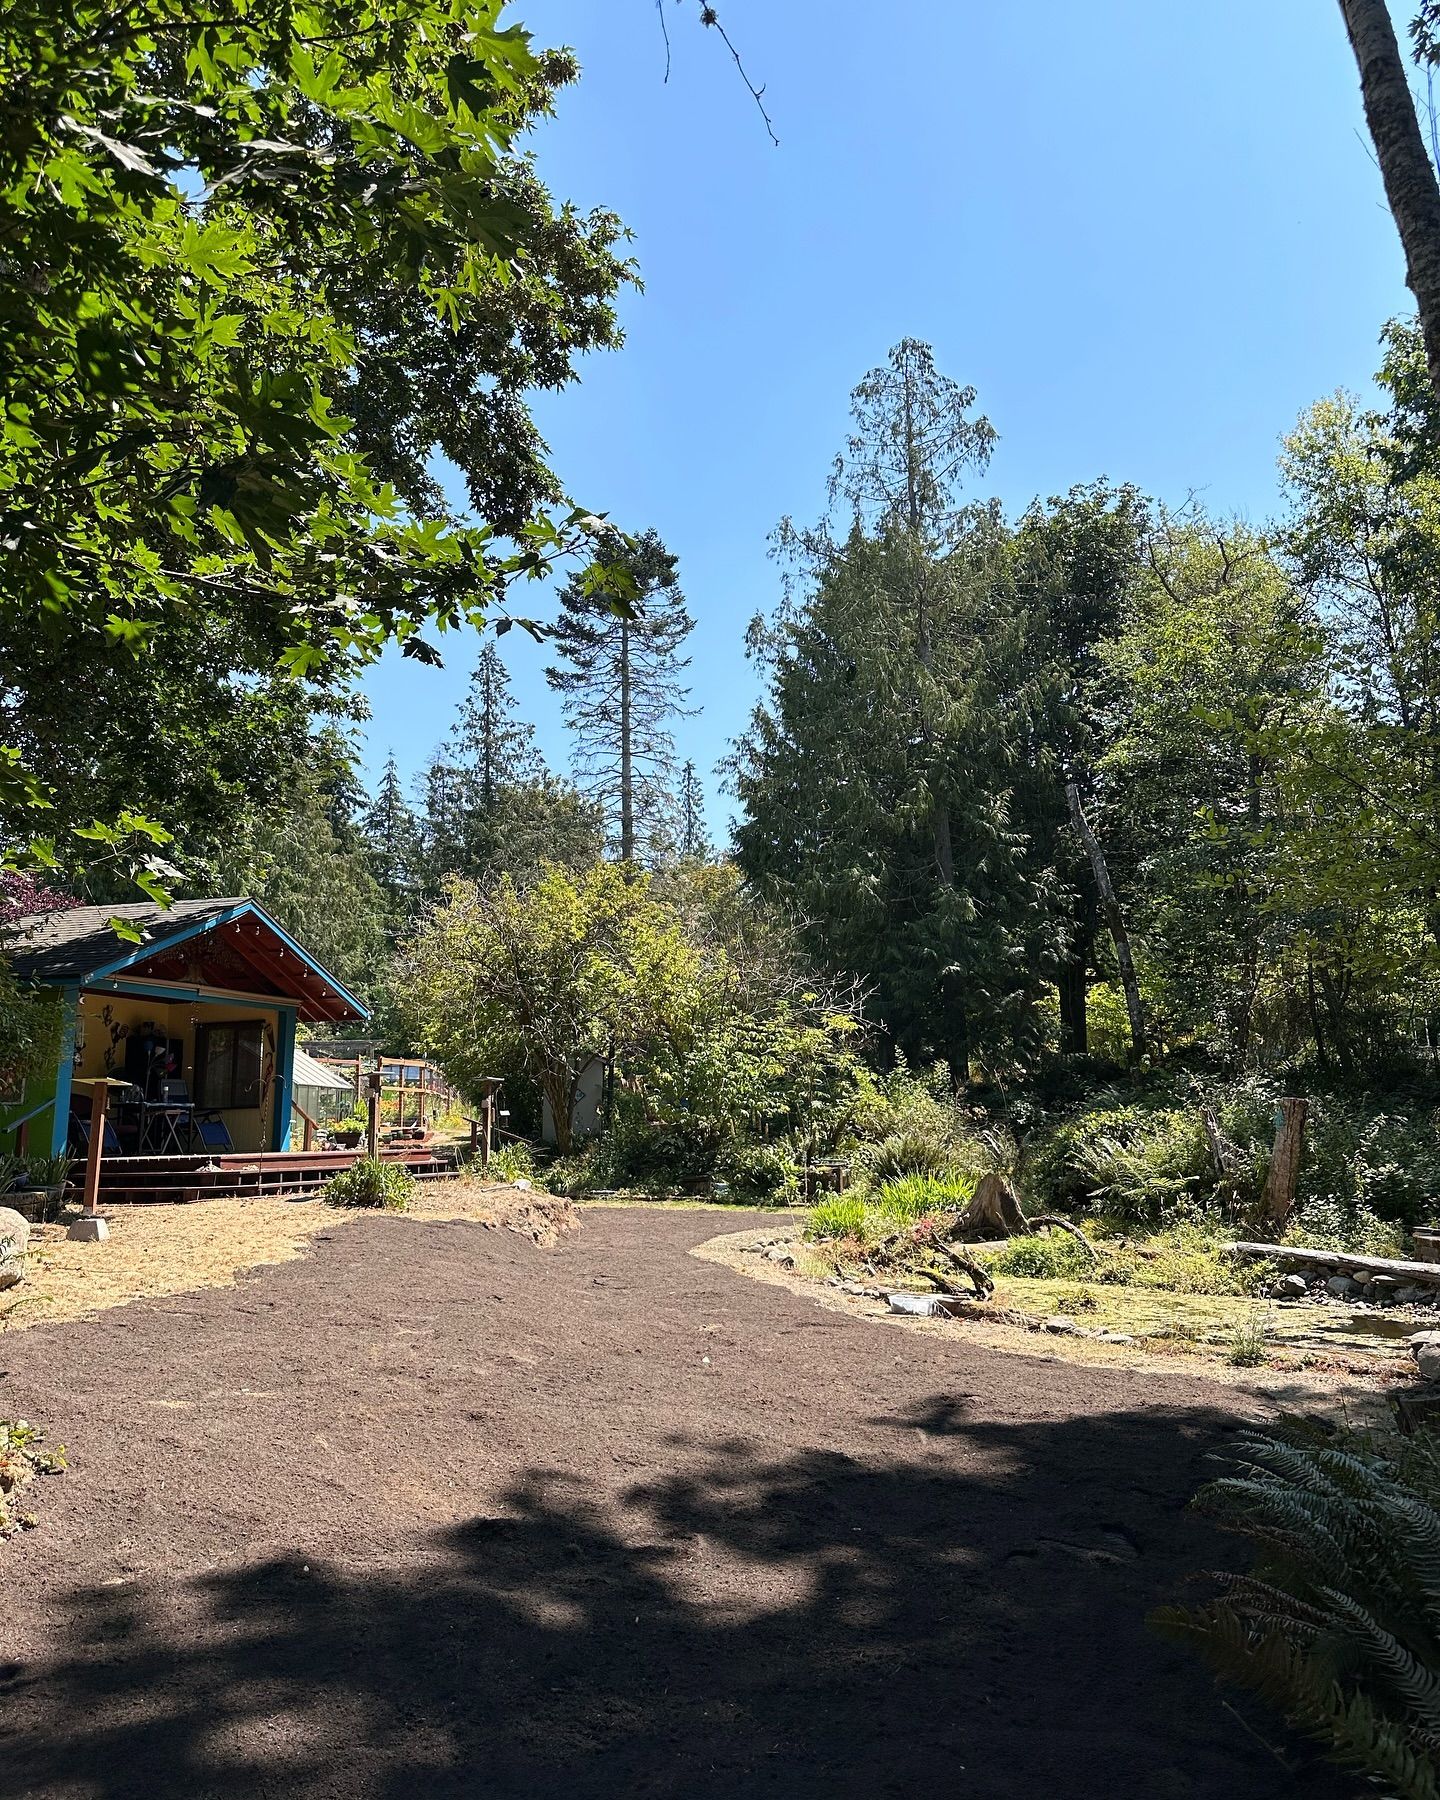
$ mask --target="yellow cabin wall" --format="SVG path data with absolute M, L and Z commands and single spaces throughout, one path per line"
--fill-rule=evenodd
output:
M 195 1065 L 196 1029 L 199 1024 L 220 1024 L 262 1019 L 269 1023 L 262 1066 L 262 1103 L 256 1108 L 218 1109 L 237 1151 L 254 1152 L 280 1147 L 273 1144 L 275 1057 L 280 1021 L 279 1010 L 226 1000 L 161 1002 L 153 999 L 87 992 L 81 993 L 74 1074 L 76 1078 L 124 1077 L 125 1041 L 131 1031 L 152 1025 L 169 1037 L 183 1041 L 182 1072 L 192 1099 L 195 1094 Z

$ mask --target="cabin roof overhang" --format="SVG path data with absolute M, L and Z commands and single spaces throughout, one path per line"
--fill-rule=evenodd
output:
M 176 902 L 166 909 L 146 902 L 27 915 L 5 926 L 4 948 L 18 977 L 46 986 L 99 987 L 122 992 L 126 983 L 149 983 L 152 990 L 172 985 L 185 995 L 213 989 L 219 994 L 295 1006 L 297 1018 L 315 1024 L 340 1024 L 369 1019 L 369 1010 L 254 901 L 241 897 Z M 140 933 L 138 944 L 116 933 L 116 919 Z

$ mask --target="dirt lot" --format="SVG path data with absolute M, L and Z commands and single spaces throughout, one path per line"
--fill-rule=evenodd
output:
M 0 1795 L 39 1800 L 489 1796 L 516 1800 L 974 1793 L 992 1800 L 1259 1800 L 1349 1793 L 1258 1714 L 1246 1714 L 1281 1754 L 1251 1737 L 1188 1656 L 1148 1634 L 1145 1611 L 1223 1551 L 1183 1505 L 1251 1397 L 1203 1381 L 1007 1354 L 838 1312 L 687 1253 L 719 1229 L 762 1225 L 753 1215 L 587 1210 L 582 1231 L 548 1250 L 474 1222 L 375 1217 L 320 1230 L 310 1255 L 201 1292 L 150 1300 L 0 1336 L 0 1414 L 29 1417 L 69 1446 L 72 1469 L 35 1493 L 42 1526 L 1 1549 Z
M 45 1321 L 82 1318 L 141 1297 L 154 1297 L 229 1285 L 254 1267 L 286 1262 L 305 1255 L 316 1236 L 364 1216 L 358 1212 L 337 1209 L 313 1198 L 226 1199 L 182 1205 L 111 1206 L 105 1211 L 111 1234 L 103 1248 L 68 1240 L 65 1223 L 32 1227 L 29 1276 L 23 1284 L 0 1293 L 0 1333 Z M 442 1219 L 467 1218 L 525 1228 L 539 1211 L 564 1217 L 565 1203 L 503 1185 L 448 1181 L 418 1185 L 410 1210 L 411 1217 Z M 553 1235 L 546 1224 L 537 1224 L 542 1239 Z

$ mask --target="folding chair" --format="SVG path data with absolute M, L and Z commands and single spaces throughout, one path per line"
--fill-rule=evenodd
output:
M 223 1118 L 214 1113 L 206 1115 L 200 1115 L 195 1118 L 193 1130 L 203 1147 L 208 1150 L 233 1151 L 234 1145 Z

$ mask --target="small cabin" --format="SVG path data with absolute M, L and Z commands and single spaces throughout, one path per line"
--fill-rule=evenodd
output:
M 118 1084 L 107 1124 L 107 1147 L 127 1157 L 189 1156 L 219 1149 L 245 1154 L 284 1151 L 289 1146 L 294 1108 L 297 1024 L 327 1027 L 366 1022 L 370 1012 L 256 901 L 241 897 L 177 901 L 167 908 L 144 902 L 30 914 L 7 924 L 5 951 L 19 979 L 58 996 L 62 1029 L 55 1069 L 16 1093 L 0 1094 L 0 1143 L 58 1154 L 84 1148 L 86 1087 L 100 1077 Z M 117 933 L 116 920 L 139 939 Z

